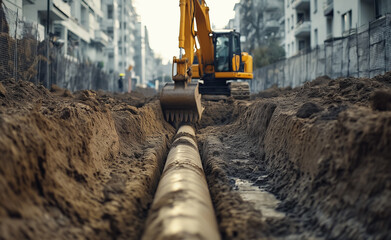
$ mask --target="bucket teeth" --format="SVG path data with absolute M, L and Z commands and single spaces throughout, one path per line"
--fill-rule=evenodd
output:
M 174 121 L 175 118 L 173 117 L 175 117 L 175 113 L 174 112 L 170 112 L 170 117 L 169 121 Z
M 167 111 L 165 114 L 165 118 L 168 122 L 169 120 L 169 113 Z
M 182 122 L 184 118 L 185 113 L 182 111 L 181 110 L 180 115 L 179 121 Z
M 164 87 L 160 96 L 160 101 L 161 105 L 166 121 L 170 122 L 176 125 L 180 124 L 181 122 L 186 123 L 194 123 L 200 121 L 198 116 L 202 114 L 203 108 L 201 104 L 201 96 L 199 93 L 199 87 L 198 83 L 190 83 L 184 86 L 173 83 L 169 83 Z

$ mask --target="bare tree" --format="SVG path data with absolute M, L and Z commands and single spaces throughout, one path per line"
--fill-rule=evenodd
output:
M 259 47 L 269 45 L 270 40 L 270 34 L 265 31 L 265 26 L 266 22 L 270 16 L 273 16 L 273 19 L 279 19 L 283 14 L 283 0 L 241 0 L 240 5 L 241 26 L 240 27 L 242 35 L 246 37 L 246 42 L 244 45 L 244 49 L 249 52 L 252 52 Z M 271 4 L 275 6 L 280 4 L 280 8 L 269 8 Z

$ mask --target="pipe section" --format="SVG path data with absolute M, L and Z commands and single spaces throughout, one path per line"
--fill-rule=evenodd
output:
M 149 214 L 142 240 L 185 239 L 220 239 L 217 223 L 213 207 L 195 138 L 195 130 L 190 126 L 184 125 L 178 131 L 169 153 L 167 159 Z

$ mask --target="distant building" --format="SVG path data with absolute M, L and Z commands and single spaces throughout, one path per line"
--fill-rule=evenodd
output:
M 355 32 L 356 27 L 363 26 L 387 13 L 391 13 L 391 2 L 388 0 L 346 0 L 342 1 L 326 0 L 285 0 L 285 48 L 287 57 L 295 55 L 301 51 L 316 47 L 323 44 L 325 40 L 345 36 Z
M 281 41 L 284 34 L 280 34 L 281 28 L 280 20 L 284 13 L 283 0 L 259 0 L 249 1 L 241 0 L 240 2 L 235 4 L 234 9 L 235 13 L 235 17 L 229 21 L 227 28 L 235 29 L 241 33 L 241 39 L 244 50 L 249 51 L 254 49 L 268 42 L 271 38 L 277 41 Z
M 100 29 L 100 24 L 104 16 L 101 7 L 101 0 L 92 0 L 88 1 L 78 0 L 67 1 L 61 0 L 51 0 L 49 7 L 50 11 L 49 26 L 49 31 L 52 39 L 60 45 L 64 55 L 75 61 L 86 61 L 94 63 L 106 61 L 104 53 L 104 49 L 109 41 L 109 37 Z M 25 21 L 37 23 L 46 29 L 47 21 L 47 10 L 48 8 L 47 1 L 39 0 L 23 0 L 23 17 Z M 46 31 L 41 31 L 39 38 L 43 40 Z
M 98 65 L 108 72 L 124 73 L 135 65 L 134 57 L 135 55 L 135 40 L 136 24 L 138 20 L 137 14 L 134 8 L 132 0 L 50 0 L 50 6 L 49 31 L 52 39 L 58 43 L 61 48 L 64 55 L 75 61 L 87 61 Z M 16 13 L 27 22 L 38 24 L 39 32 L 39 39 L 43 39 L 46 34 L 47 16 L 47 12 L 48 8 L 47 1 L 41 0 L 3 0 L 7 8 Z
M 105 53 L 108 57 L 108 62 L 107 70 L 110 72 L 118 72 L 125 73 L 130 67 L 134 67 L 135 63 L 134 59 L 135 55 L 135 43 L 136 39 L 135 34 L 138 17 L 135 11 L 132 0 L 102 0 L 102 8 L 105 17 L 102 22 L 102 26 L 106 34 L 110 37 L 110 41 L 105 50 Z

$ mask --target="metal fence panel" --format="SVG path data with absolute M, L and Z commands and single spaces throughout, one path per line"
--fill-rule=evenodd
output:
M 391 70 L 391 14 L 385 16 L 359 28 L 354 29 L 350 35 L 340 38 L 325 42 L 324 45 L 316 48 L 307 53 L 303 53 L 262 68 L 255 70 L 255 77 L 252 84 L 252 91 L 257 92 L 268 88 L 274 85 L 281 87 L 296 87 L 302 85 L 305 81 L 310 81 L 320 76 L 327 75 L 332 78 L 345 77 L 372 77 L 386 72 Z
M 53 41 L 42 36 L 43 30 L 39 24 L 21 20 L 21 16 L 16 12 L 11 11 L 3 4 L 0 9 L 0 76 L 4 79 L 10 79 L 30 81 L 36 84 L 41 84 L 48 86 L 55 84 L 61 87 L 74 91 L 85 89 L 89 89 L 114 91 L 118 91 L 116 83 L 118 75 L 117 73 L 108 74 L 94 64 L 83 59 L 68 56 L 64 56 L 62 46 L 60 46 Z M 49 43 L 49 57 L 47 53 L 47 46 Z

